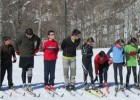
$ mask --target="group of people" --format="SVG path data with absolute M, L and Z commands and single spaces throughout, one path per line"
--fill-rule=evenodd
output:
M 91 86 L 92 89 L 96 89 L 95 82 L 98 81 L 98 76 L 99 78 L 99 87 L 108 87 L 108 81 L 107 83 L 108 76 L 108 72 L 109 66 L 113 63 L 114 72 L 115 88 L 116 92 L 119 88 L 124 90 L 123 79 L 123 66 L 127 66 L 126 85 L 125 85 L 128 90 L 129 86 L 129 81 L 131 72 L 131 68 L 133 70 L 134 80 L 134 86 L 140 88 L 140 82 L 138 82 L 137 72 L 136 68 L 139 57 L 138 55 L 140 51 L 138 48 L 137 43 L 137 39 L 132 37 L 128 44 L 125 45 L 124 41 L 121 39 L 117 40 L 109 50 L 106 54 L 104 51 L 100 51 L 97 55 L 95 55 L 94 61 L 95 73 L 96 77 L 94 79 L 93 74 L 93 68 L 92 64 L 93 50 L 94 39 L 91 37 L 89 37 L 82 46 L 81 50 L 82 56 L 82 64 L 84 80 L 84 86 L 85 90 L 88 90 L 90 86 Z M 32 90 L 31 86 L 32 80 L 32 71 L 34 67 L 34 56 L 39 50 L 40 42 L 41 42 L 39 37 L 34 34 L 32 29 L 28 28 L 23 35 L 17 38 L 14 44 L 15 44 L 13 47 L 11 39 L 12 38 L 4 36 L 2 39 L 3 43 L 1 46 L 1 78 L 0 87 L 1 87 L 4 79 L 5 73 L 7 70 L 8 84 L 10 89 L 13 89 L 14 87 L 12 80 L 12 63 L 16 63 L 16 54 L 20 56 L 19 65 L 20 68 L 22 68 L 22 72 L 21 74 L 23 85 L 23 89 L 27 90 Z M 75 92 L 76 88 L 75 86 L 76 68 L 76 50 L 79 45 L 81 41 L 81 32 L 77 29 L 76 29 L 72 31 L 72 35 L 64 39 L 61 44 L 61 48 L 63 52 L 62 56 L 63 60 L 63 70 L 65 85 L 65 89 L 69 91 L 74 90 Z M 42 44 L 42 49 L 44 53 L 44 89 L 47 90 L 54 90 L 55 70 L 57 57 L 59 50 L 59 46 L 56 40 L 55 39 L 55 33 L 53 30 L 49 30 L 47 34 L 47 40 L 45 40 Z M 91 81 L 91 85 L 88 86 L 87 78 L 89 74 L 89 76 Z M 120 87 L 119 86 L 117 77 L 118 73 L 118 69 L 119 70 L 120 82 Z M 27 74 L 28 84 L 26 81 L 26 76 Z M 113 56 L 109 55 L 112 53 Z M 13 61 L 12 59 L 13 56 Z

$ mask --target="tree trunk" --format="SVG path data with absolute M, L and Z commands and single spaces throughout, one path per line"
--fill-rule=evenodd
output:
M 0 0 L 0 44 L 1 46 L 1 41 L 2 29 L 2 0 Z
M 39 7 L 39 18 L 40 16 L 39 20 L 38 31 L 38 35 L 41 39 L 41 33 L 42 21 L 42 11 L 43 3 L 42 5 L 43 1 L 41 0 Z

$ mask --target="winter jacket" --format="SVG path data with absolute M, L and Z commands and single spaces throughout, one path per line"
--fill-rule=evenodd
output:
M 99 54 L 97 54 L 94 59 L 95 72 L 96 76 L 97 74 L 98 76 L 99 64 L 102 64 L 106 62 L 106 61 L 110 61 L 109 60 L 107 53 L 104 58 L 101 60 L 99 56 Z
M 137 58 L 138 46 L 133 46 L 130 44 L 128 45 L 126 45 L 124 49 L 126 61 L 126 65 L 130 67 L 136 67 L 137 65 Z
M 79 39 L 74 41 L 74 43 L 71 39 L 71 36 L 66 38 L 62 41 L 61 48 L 63 51 L 63 56 L 70 57 L 75 57 L 76 55 L 76 48 L 80 43 L 81 39 L 79 37 Z
M 114 64 L 115 63 L 123 63 L 124 61 L 124 48 L 122 47 L 120 48 L 115 45 L 113 46 L 109 49 L 108 53 L 107 53 L 109 58 L 111 58 L 110 54 L 112 51 L 113 56 L 113 60 L 112 58 Z
M 2 65 L 5 64 L 9 64 L 7 63 L 11 64 L 12 62 L 12 55 L 15 59 L 16 58 L 15 51 L 13 45 L 3 45 L 5 44 L 1 45 L 0 50 L 1 48 L 1 63 Z
M 23 57 L 29 57 L 34 56 L 35 50 L 39 49 L 40 42 L 40 38 L 34 34 L 32 35 L 34 36 L 30 39 L 27 38 L 25 34 L 23 35 L 16 40 L 15 45 L 15 50 L 20 52 L 20 56 Z
M 44 54 L 44 60 L 56 60 L 57 58 L 58 53 L 59 49 L 58 44 L 55 40 L 46 40 L 43 44 L 42 46 Z
M 82 56 L 85 58 L 90 58 L 90 60 L 93 55 L 92 47 L 90 45 L 84 44 L 82 47 Z

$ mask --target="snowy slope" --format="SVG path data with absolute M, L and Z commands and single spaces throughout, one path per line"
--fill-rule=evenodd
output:
M 58 96 L 52 97 L 44 91 L 43 86 L 43 79 L 44 77 L 43 72 L 44 74 L 43 68 L 44 64 L 43 63 L 43 58 L 42 53 L 38 53 L 38 56 L 35 56 L 35 67 L 33 71 L 33 79 L 32 83 L 33 83 L 34 92 L 39 93 L 41 93 L 41 97 L 39 98 L 32 97 L 32 96 L 27 94 L 26 96 L 23 96 L 20 94 L 13 93 L 12 97 L 7 97 L 7 95 L 2 92 L 0 92 L 0 96 L 2 94 L 6 95 L 5 96 L 4 100 L 32 100 L 30 99 L 39 100 L 86 100 L 92 100 L 92 99 L 96 100 L 100 99 L 105 100 L 119 100 L 117 99 L 123 100 L 128 99 L 126 100 L 131 100 L 131 99 L 135 100 L 139 100 L 140 98 L 140 96 L 137 96 L 127 91 L 126 92 L 128 95 L 129 93 L 129 98 L 125 97 L 121 92 L 119 92 L 117 97 L 114 97 L 114 79 L 113 66 L 111 65 L 109 69 L 108 76 L 108 81 L 110 88 L 110 93 L 107 98 L 98 98 L 94 96 L 90 95 L 86 93 L 83 94 L 83 96 L 76 95 L 75 97 L 70 95 L 71 94 L 65 93 L 65 94 L 63 98 Z M 55 87 L 58 88 L 63 88 L 59 90 L 55 90 L 58 91 L 60 94 L 63 90 L 64 92 L 64 81 L 63 74 L 62 57 L 62 52 L 59 52 L 59 54 L 56 66 L 56 72 Z M 17 63 L 13 64 L 13 80 L 14 84 L 17 89 L 18 92 L 22 93 L 24 92 L 21 88 L 22 83 L 21 78 L 21 70 L 22 69 L 18 68 L 19 58 L 18 56 L 18 60 Z M 79 49 L 77 52 L 77 70 L 76 83 L 76 87 L 78 88 L 82 88 L 83 86 L 82 81 L 83 83 L 83 72 L 81 64 L 81 52 Z M 7 81 L 6 76 L 3 85 L 3 91 L 4 89 L 6 93 L 10 93 L 12 91 L 8 90 L 7 89 Z M 104 49 L 94 49 L 94 56 L 101 50 L 103 50 L 107 52 L 108 48 Z M 125 82 L 126 72 L 126 68 L 124 67 L 123 71 L 124 79 L 124 84 Z M 133 84 L 133 75 L 131 75 L 130 83 Z M 93 63 L 93 67 L 94 69 L 94 65 Z M 103 91 L 105 92 L 104 88 Z M 140 92 L 139 90 L 138 92 Z

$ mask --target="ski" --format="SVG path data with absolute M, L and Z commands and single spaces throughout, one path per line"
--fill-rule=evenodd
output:
M 11 91 L 17 94 L 18 94 L 22 95 L 23 94 L 19 92 L 15 89 L 10 89 Z
M 46 92 L 47 93 L 53 97 L 54 97 L 54 93 L 53 92 L 49 90 L 45 90 Z
M 81 96 L 84 94 L 76 90 L 75 92 L 74 90 L 75 93 Z
M 130 97 L 128 96 L 130 95 L 126 94 L 125 90 L 121 90 L 126 97 Z
M 8 96 L 8 97 L 12 97 L 12 91 L 10 94 L 5 92 L 5 91 L 2 92 Z
M 106 97 L 108 96 L 104 93 L 103 93 L 101 89 L 98 90 L 101 95 Z
M 106 90 L 109 95 L 110 93 L 109 88 L 107 87 L 105 87 Z
M 136 95 L 140 95 L 140 93 L 137 93 L 130 89 L 125 89 L 132 93 Z
M 93 96 L 95 96 L 99 98 L 102 98 L 104 96 L 100 96 L 98 93 L 94 93 L 90 90 L 86 90 L 82 89 L 83 91 Z
M 54 95 L 58 95 L 59 97 L 63 97 L 64 95 L 64 93 L 60 94 L 55 91 L 56 90 L 51 90 L 51 93 L 52 91 Z
M 34 97 L 40 97 L 40 94 L 37 95 L 37 94 L 32 91 L 28 90 L 24 90 L 25 92 L 33 96 Z M 22 95 L 25 96 L 25 93 Z
M 124 97 L 129 97 L 128 93 L 127 95 L 125 91 L 126 90 L 117 90 L 119 91 L 115 91 L 115 97 L 117 97 L 118 92 L 120 91 L 126 96 Z
M 73 96 L 77 95 L 74 93 L 76 92 L 71 91 L 67 91 L 66 89 L 67 93 L 68 93 L 72 95 Z

